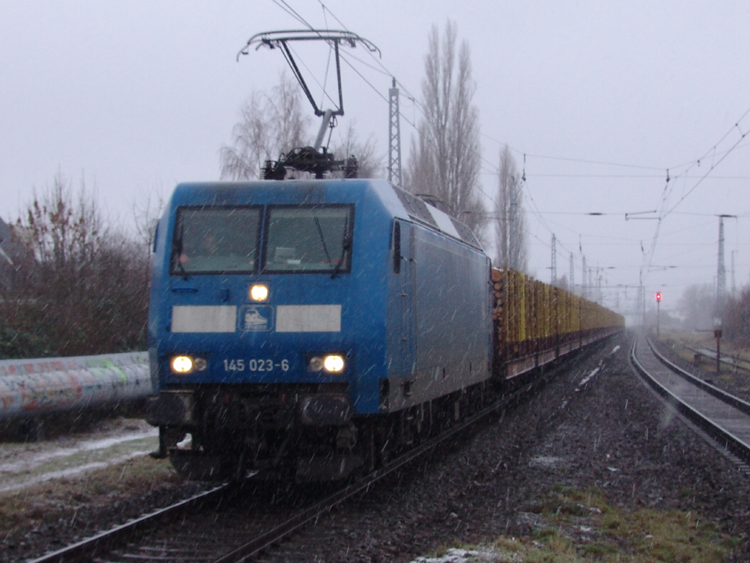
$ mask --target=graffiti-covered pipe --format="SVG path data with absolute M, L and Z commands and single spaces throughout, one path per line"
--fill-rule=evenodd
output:
M 126 353 L 95 356 L 22 360 L 0 360 L 0 419 L 34 416 L 47 413 L 98 406 L 108 403 L 133 400 L 147 397 L 153 393 L 149 370 L 147 353 Z

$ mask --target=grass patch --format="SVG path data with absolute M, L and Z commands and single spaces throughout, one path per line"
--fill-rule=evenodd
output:
M 666 562 L 673 563 L 719 563 L 729 559 L 742 540 L 721 532 L 713 522 L 707 521 L 694 512 L 669 511 L 665 512 L 648 509 L 630 511 L 609 505 L 603 493 L 594 489 L 581 491 L 563 487 L 551 487 L 544 496 L 544 501 L 535 507 L 543 522 L 530 537 L 517 538 L 501 537 L 485 547 L 460 547 L 470 553 L 478 553 L 464 558 L 468 562 L 477 562 L 586 563 L 591 562 L 650 563 Z

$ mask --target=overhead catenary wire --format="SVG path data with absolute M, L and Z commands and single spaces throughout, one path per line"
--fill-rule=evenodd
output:
M 748 134 L 740 129 L 740 124 L 750 113 L 749 107 L 735 123 L 719 140 L 691 165 L 687 167 L 684 171 L 673 178 L 667 177 L 666 183 L 662 193 L 659 209 L 658 222 L 652 239 L 652 243 L 649 252 L 644 258 L 644 264 L 647 271 L 652 263 L 659 237 L 660 229 L 662 220 L 669 216 L 680 205 L 704 182 L 715 168 L 720 164 L 737 148 Z M 729 137 L 736 128 L 740 133 L 740 137 L 731 147 L 723 152 L 718 160 L 714 160 L 706 173 L 698 179 L 696 183 L 681 196 L 679 200 L 667 209 L 669 197 L 671 195 L 675 180 L 686 174 L 695 167 L 700 166 L 700 162 L 710 155 L 715 155 L 719 145 Z
M 423 116 L 426 116 L 427 111 L 423 104 L 412 94 L 409 91 L 382 62 L 381 60 L 374 56 L 371 52 L 367 51 L 369 56 L 371 56 L 378 66 L 382 68 L 384 74 L 395 78 L 398 85 L 405 90 L 406 94 Z M 386 103 L 390 102 L 347 58 L 352 55 L 345 53 L 341 53 L 341 59 Z M 489 166 L 489 170 L 484 169 L 479 172 L 485 174 L 491 174 L 496 176 L 499 172 L 499 168 L 493 163 L 488 160 L 479 151 L 478 155 L 483 165 Z M 344 30 L 352 32 L 321 0 L 318 1 L 325 13 L 328 12 Z M 314 27 L 295 11 L 292 10 L 294 17 L 309 29 L 314 31 Z M 417 130 L 417 125 L 399 110 L 400 117 L 415 130 Z M 477 190 L 490 202 L 494 201 L 494 198 L 485 192 L 481 186 L 477 186 Z M 282 2 L 287 6 L 289 5 L 283 0 L 273 0 L 278 6 L 278 1 Z M 355 56 L 351 58 L 360 61 Z
M 348 27 L 320 0 L 318 0 L 324 11 L 327 11 L 337 22 L 341 26 L 346 30 L 350 31 Z M 395 78 L 395 74 L 385 67 L 381 60 L 375 57 L 372 53 L 368 53 L 373 59 L 382 69 L 383 73 L 388 76 Z M 410 93 L 407 87 L 397 79 L 396 79 L 397 85 L 406 92 L 407 96 L 413 101 L 416 101 L 416 97 Z
M 412 94 L 404 84 L 395 77 L 395 73 L 391 72 L 382 62 L 370 52 L 367 54 L 382 68 L 383 74 L 394 78 L 398 86 L 406 92 L 408 98 L 412 101 L 423 116 L 426 116 L 427 111 L 423 104 Z M 345 61 L 385 103 L 389 103 L 389 100 L 356 69 L 349 61 Z M 323 9 L 328 12 L 336 21 L 339 25 L 347 31 L 351 31 L 321 0 L 317 0 Z M 497 174 L 497 169 L 494 164 L 490 162 L 480 153 L 480 160 L 490 167 L 490 171 L 484 171 L 483 173 Z M 417 125 L 399 110 L 399 116 L 410 125 L 413 129 L 417 130 Z M 485 193 L 481 187 L 476 188 L 490 201 L 494 199 Z M 309 23 L 305 22 L 305 24 L 312 29 Z
M 544 154 L 531 151 L 521 151 L 512 146 L 484 133 L 480 133 L 481 137 L 500 144 L 507 144 L 513 152 L 526 155 L 530 160 L 539 159 L 576 163 L 591 166 L 605 166 L 651 172 L 642 174 L 553 174 L 535 174 L 531 171 L 527 171 L 526 178 L 568 177 L 589 178 L 615 178 L 638 181 L 640 179 L 665 178 L 664 187 L 661 196 L 662 204 L 656 207 L 659 215 L 655 232 L 648 252 L 644 252 L 644 263 L 652 263 L 654 254 L 657 247 L 663 219 L 672 214 L 678 214 L 675 208 L 688 198 L 704 182 L 721 177 L 712 175 L 716 168 L 734 151 L 749 144 L 741 142 L 745 139 L 741 127 L 748 111 L 713 146 L 699 157 L 676 165 L 666 166 L 559 156 Z M 394 77 L 404 96 L 413 103 L 413 108 L 422 116 L 426 116 L 426 108 L 388 68 L 385 64 L 371 53 L 367 53 L 375 62 L 374 66 L 351 53 L 345 53 L 342 59 L 384 103 L 388 103 L 387 99 L 367 78 L 357 67 L 361 66 L 373 72 Z M 529 185 L 525 184 L 523 188 L 529 205 L 529 210 L 543 229 L 553 234 L 552 227 L 544 218 L 545 213 L 538 208 Z M 495 178 L 498 173 L 498 166 L 481 155 L 481 175 L 491 174 Z M 736 127 L 743 136 L 727 150 L 721 149 L 721 145 L 732 133 Z M 671 194 L 682 183 L 697 180 L 695 184 L 683 189 L 683 193 L 677 202 L 671 202 Z M 348 30 L 347 26 L 326 6 L 322 0 L 317 0 L 324 14 L 329 14 L 343 28 Z M 701 176 L 697 176 L 691 171 L 711 161 L 710 170 Z M 401 111 L 400 115 L 403 121 L 416 130 L 418 125 L 416 119 L 412 119 Z M 489 202 L 494 200 L 482 186 L 478 186 L 478 192 Z M 740 176 L 727 176 L 722 178 L 740 180 L 745 179 Z M 561 249 L 569 251 L 564 243 L 560 241 Z M 305 25 L 311 28 L 308 23 L 301 18 Z M 488 218 L 492 214 L 485 214 Z
M 272 0 L 275 4 L 290 15 L 299 22 L 311 29 L 313 28 L 284 0 Z
M 708 176 L 739 144 L 744 139 L 748 132 L 742 134 L 740 138 L 717 162 L 713 163 L 709 170 L 687 191 L 664 215 L 665 217 L 671 214 L 686 198 L 690 196 L 693 192 Z
M 584 164 L 601 165 L 657 171 L 678 170 L 686 166 L 692 166 L 706 159 L 716 147 L 730 135 L 732 131 L 750 112 L 750 107 L 740 118 L 735 125 L 720 138 L 714 146 L 699 157 L 673 166 L 660 166 L 595 160 L 562 156 L 548 155 L 519 150 L 511 145 L 484 133 L 480 133 L 481 136 L 500 144 L 508 145 L 511 150 L 519 154 L 524 154 L 530 158 L 575 162 Z M 374 70 L 395 78 L 398 85 L 415 104 L 420 111 L 425 114 L 425 108 L 401 81 L 386 67 L 384 63 L 372 54 L 368 53 L 382 70 L 375 69 L 370 65 L 365 65 Z M 284 0 L 272 0 L 299 21 L 312 30 L 312 26 Z M 351 31 L 322 0 L 318 0 L 323 12 L 331 15 L 341 27 L 348 31 Z M 357 71 L 351 63 L 347 62 L 354 71 L 387 103 L 388 101 L 362 74 Z M 484 173 L 496 174 L 496 168 L 494 164 L 482 159 L 490 166 L 490 170 Z M 410 125 L 416 129 L 416 124 L 401 112 L 401 117 Z M 352 57 L 362 64 L 366 64 L 358 58 Z M 673 180 L 682 174 L 672 175 Z M 732 147 L 730 151 L 737 147 Z M 714 166 L 718 165 L 717 161 Z

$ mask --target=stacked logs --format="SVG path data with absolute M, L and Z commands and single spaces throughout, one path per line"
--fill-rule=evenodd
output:
M 493 298 L 493 309 L 494 341 L 496 360 L 501 362 L 554 348 L 564 342 L 571 341 L 598 329 L 624 326 L 624 320 L 622 316 L 594 302 L 589 301 L 564 289 L 541 282 L 523 273 L 508 269 L 491 268 L 491 279 Z

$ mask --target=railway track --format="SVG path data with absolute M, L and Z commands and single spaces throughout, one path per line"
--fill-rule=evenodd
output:
M 648 339 L 639 338 L 634 343 L 631 352 L 631 361 L 636 370 L 653 389 L 680 413 L 714 440 L 719 447 L 737 458 L 743 470 L 750 473 L 750 404 L 713 386 L 682 369 L 660 354 Z
M 480 421 L 519 402 L 542 386 L 560 370 L 569 368 L 575 361 L 567 362 L 452 427 L 439 436 L 425 442 L 394 459 L 386 466 L 350 485 L 323 494 L 321 490 L 278 488 L 261 481 L 248 480 L 242 483 L 226 484 L 174 505 L 34 560 L 33 563 L 84 561 L 199 561 L 224 563 L 250 560 L 348 499 L 364 493 L 382 479 L 452 439 Z

